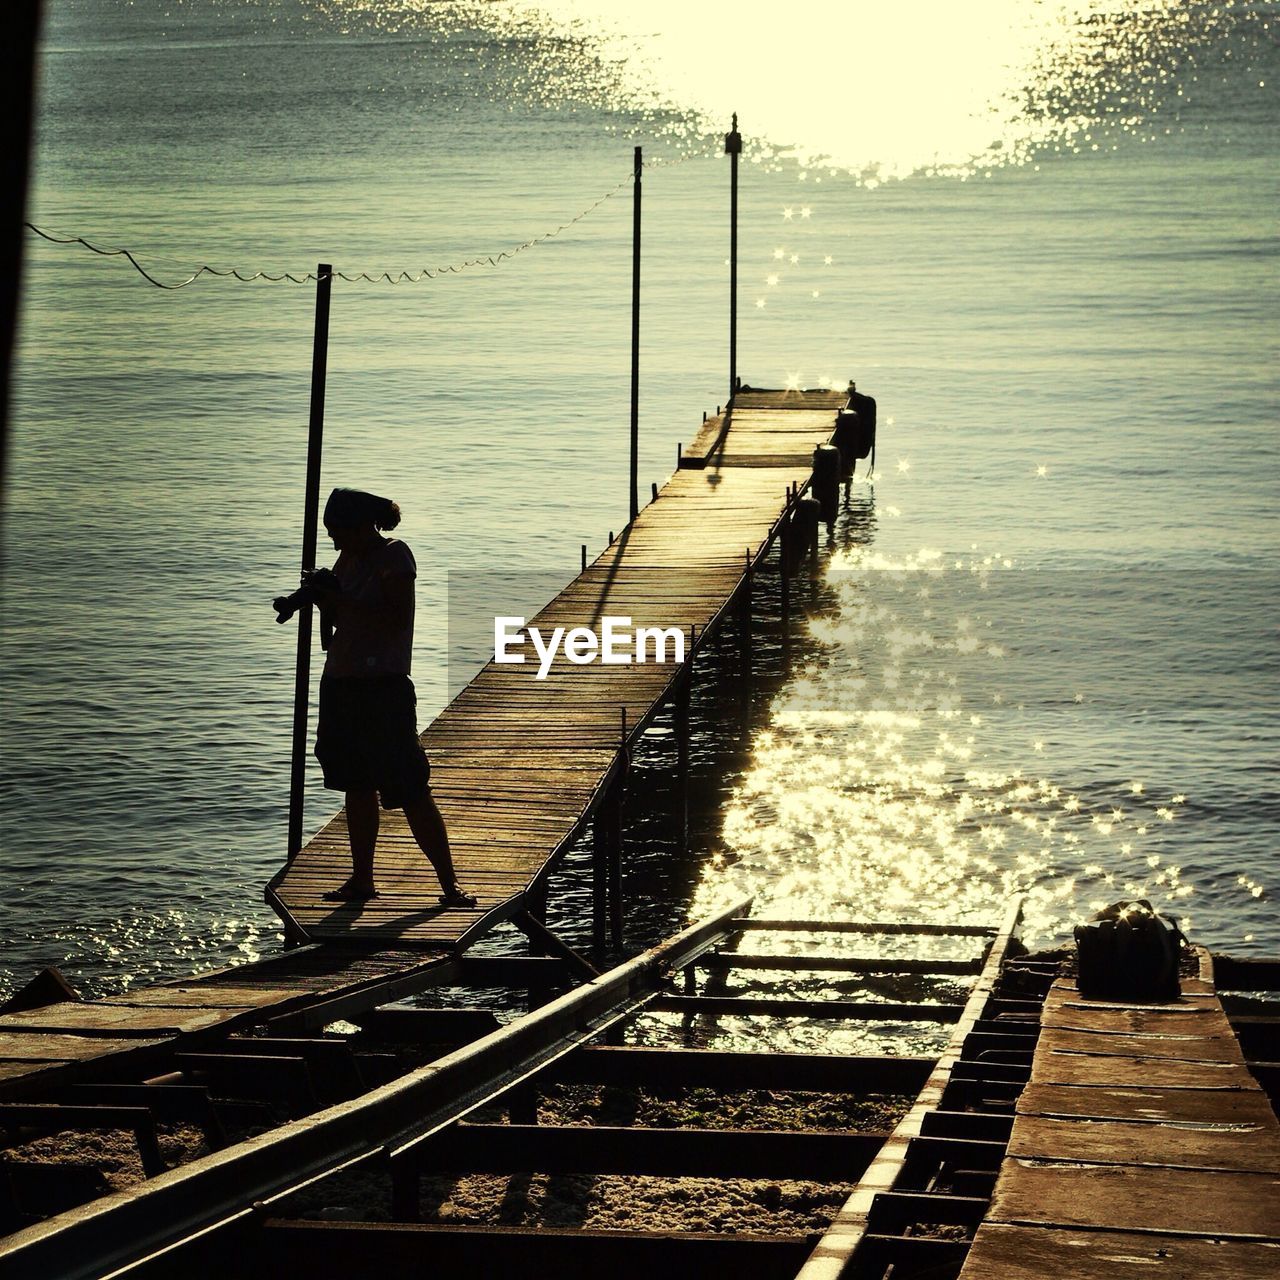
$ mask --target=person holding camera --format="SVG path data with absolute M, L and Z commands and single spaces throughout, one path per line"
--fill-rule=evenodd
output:
M 402 808 L 414 837 L 440 879 L 442 906 L 474 909 L 477 899 L 458 885 L 444 820 L 429 789 L 430 765 L 417 735 L 415 691 L 410 676 L 413 634 L 415 559 L 403 540 L 381 536 L 399 525 L 401 512 L 395 502 L 358 490 L 337 487 L 329 496 L 322 520 L 339 556 L 332 571 L 316 570 L 304 584 L 320 608 L 322 627 L 332 632 L 320 685 L 319 714 L 315 752 L 323 770 L 325 787 L 344 792 L 353 871 L 344 884 L 323 896 L 328 900 L 357 902 L 375 897 L 374 856 L 379 826 L 379 799 L 383 809 Z

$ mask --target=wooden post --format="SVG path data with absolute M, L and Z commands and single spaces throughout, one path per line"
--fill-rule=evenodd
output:
M 748 546 L 746 550 L 744 575 L 740 589 L 739 612 L 739 637 L 742 668 L 741 672 L 744 684 L 750 680 L 752 668 L 752 579 L 753 575 L 751 550 Z
M 784 658 L 789 654 L 790 634 L 790 610 L 791 506 L 790 495 L 788 492 L 784 510 L 783 519 L 779 527 L 779 536 L 778 540 L 779 552 L 781 632 L 781 641 Z
M 737 388 L 736 364 L 737 360 L 737 270 L 738 248 L 738 173 L 739 159 L 742 149 L 742 139 L 737 127 L 737 114 L 733 113 L 732 129 L 725 137 L 725 151 L 731 158 L 731 219 L 729 363 L 729 400 L 731 404 Z
M 638 514 L 638 417 L 639 371 L 640 293 L 642 168 L 642 147 L 636 146 L 634 152 L 633 221 L 632 308 L 631 338 L 632 342 L 630 419 L 630 518 L 633 522 Z
M 677 783 L 680 814 L 682 848 L 687 848 L 689 823 L 690 708 L 691 690 L 693 674 L 693 660 L 691 652 L 686 672 L 676 684 L 674 704 L 674 721 L 677 749 Z
M 614 950 L 621 950 L 623 939 L 622 856 L 624 783 L 620 780 L 611 790 L 608 802 L 609 826 L 609 919 L 610 939 Z
M 607 850 L 608 828 L 607 810 L 610 799 L 607 794 L 594 818 L 592 830 L 592 959 L 599 968 L 602 964 L 606 951 L 608 869 L 608 854 Z
M 617 779 L 611 788 L 607 804 L 610 820 L 609 861 L 609 909 L 611 942 L 616 951 L 621 949 L 623 940 L 622 858 L 623 830 L 623 806 L 625 790 L 625 778 L 629 765 L 629 754 L 626 706 L 621 707 L 621 769 Z
M 594 818 L 592 833 L 592 935 L 593 959 L 599 964 L 607 953 L 607 934 L 611 933 L 614 946 L 620 948 L 622 936 L 621 860 L 622 852 L 622 805 L 628 760 L 626 707 L 620 707 L 621 731 L 618 773 L 609 784 Z
M 318 264 L 317 277 L 313 356 L 301 567 L 304 572 L 315 568 L 326 378 L 332 268 L 331 264 Z M 303 813 L 310 684 L 310 662 L 313 610 L 309 604 L 298 612 L 298 630 L 295 680 L 288 846 L 288 860 L 293 861 L 302 846 Z
M 585 572 L 587 565 L 587 544 L 581 544 L 581 570 Z
M 544 877 L 532 888 L 525 892 L 525 907 L 529 914 L 540 923 L 545 924 L 548 904 L 548 879 Z M 530 947 L 532 954 L 544 954 L 536 948 L 536 944 L 530 940 Z

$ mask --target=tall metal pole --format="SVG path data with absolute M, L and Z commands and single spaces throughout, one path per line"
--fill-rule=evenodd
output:
M 332 270 L 331 264 L 318 264 L 312 374 L 301 567 L 304 572 L 315 567 L 319 510 L 319 500 Z M 288 848 L 288 858 L 291 862 L 302 847 L 303 808 L 310 686 L 310 663 L 313 609 L 309 604 L 299 611 L 295 680 Z
M 638 514 L 638 435 L 640 296 L 642 161 L 642 147 L 636 145 L 634 155 L 635 160 L 633 200 L 632 344 L 630 422 L 630 518 L 633 522 Z
M 27 197 L 33 147 L 34 113 L 33 102 L 42 14 L 41 0 L 11 0 L 4 11 L 6 36 L 0 48 L 0 103 L 12 140 L 0 153 L 0 290 L 0 494 L 3 494 L 9 425 L 12 369 L 21 286 Z
M 738 168 L 742 145 L 742 138 L 738 131 L 738 119 L 735 111 L 733 115 L 732 127 L 725 139 L 725 151 L 731 158 L 731 220 L 730 295 L 729 362 L 729 380 L 728 403 L 732 404 L 737 385 L 736 365 L 737 361 L 737 276 L 738 254 Z

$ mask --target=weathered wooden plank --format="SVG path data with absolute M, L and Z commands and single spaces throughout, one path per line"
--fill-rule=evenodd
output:
M 43 1071 L 52 1064 L 44 1061 L 17 1061 L 0 1059 L 0 1082 L 14 1080 Z
M 989 1221 L 1208 1235 L 1217 1238 L 1249 1238 L 1280 1241 L 1280 1173 L 1246 1173 L 1154 1168 L 1092 1163 L 1076 1164 L 1009 1158 L 1003 1161 L 988 1217 Z
M 1099 1163 L 1259 1172 L 1280 1172 L 1280 1133 L 1261 1124 L 1217 1123 L 1214 1127 L 1082 1120 L 1078 1118 L 1057 1118 L 1020 1114 L 1014 1124 L 1008 1148 L 1009 1156 Z
M 270 986 L 258 987 L 209 984 L 173 986 L 163 985 L 136 989 L 107 999 L 102 1004 L 121 1006 L 137 1010 L 199 1008 L 231 1010 L 252 1009 L 270 1005 L 297 996 L 298 987 Z
M 1135 1035 L 1045 1026 L 1040 1037 L 1040 1048 L 1046 1052 L 1080 1053 L 1096 1055 L 1117 1055 L 1129 1057 L 1158 1057 L 1164 1061 L 1189 1061 L 1243 1064 L 1244 1060 L 1235 1037 L 1231 1035 Z
M 1234 1280 L 1272 1280 L 1280 1271 L 1280 1245 L 1170 1235 L 1093 1231 L 1084 1232 L 986 1223 L 980 1226 L 961 1274 L 962 1280 L 1093 1280 L 1202 1280 L 1205 1276 Z
M 1046 1051 L 1035 1059 L 1034 1078 L 1041 1083 L 1063 1084 L 1233 1089 L 1257 1087 L 1246 1068 L 1238 1063 L 1175 1060 L 1161 1057 L 1128 1057 L 1088 1053 Z
M 1276 1128 L 1277 1123 L 1265 1096 L 1257 1089 L 1232 1090 L 1138 1086 L 1128 1087 L 1080 1087 L 1047 1083 L 1035 1079 L 1025 1087 L 1018 1101 L 1018 1114 L 1073 1117 L 1085 1119 L 1184 1124 L 1222 1123 Z
M 59 1062 L 89 1059 L 129 1053 L 150 1048 L 164 1043 L 163 1038 L 152 1039 L 62 1034 L 33 1031 L 25 1033 L 8 1032 L 0 1035 L 0 1061 L 23 1062 Z
M 65 1002 L 49 1008 L 0 1017 L 0 1039 L 12 1031 L 46 1035 L 58 1033 L 86 1036 L 111 1037 L 150 1037 L 181 1034 L 214 1026 L 228 1016 L 225 1009 L 192 1008 L 184 1013 L 171 1007 L 144 1008 L 111 1004 Z
M 1041 1020 L 1044 1027 L 1138 1035 L 1231 1035 L 1229 1022 L 1220 1006 L 1202 1002 L 1194 1006 L 1163 1009 L 1086 1006 L 1076 1003 L 1047 1008 Z

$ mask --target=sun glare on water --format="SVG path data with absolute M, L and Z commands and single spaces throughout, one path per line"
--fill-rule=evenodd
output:
M 974 553 L 953 562 L 931 550 L 891 558 L 866 547 L 837 553 L 827 576 L 832 606 L 807 624 L 827 655 L 790 680 L 771 703 L 768 727 L 756 737 L 748 770 L 727 805 L 721 855 L 702 878 L 694 917 L 750 892 L 762 914 L 787 918 L 917 919 L 992 923 L 1015 895 L 1026 898 L 1026 938 L 1042 942 L 1068 934 L 1071 925 L 1115 899 L 1144 897 L 1190 924 L 1195 888 L 1184 875 L 1166 834 L 1188 799 L 1186 793 L 1159 794 L 1134 780 L 1073 788 L 1074 767 L 1054 769 L 1066 739 L 1080 736 L 1072 717 L 1088 716 L 1087 700 L 1062 693 L 1055 673 L 1019 660 L 1006 629 L 1047 588 L 1003 556 Z
M 577 42 L 612 74 L 612 105 L 626 109 L 674 110 L 694 117 L 709 134 L 724 129 L 727 111 L 738 110 L 754 136 L 801 163 L 857 172 L 875 181 L 938 169 L 956 171 L 1024 155 L 1037 144 L 1090 123 L 1067 110 L 1028 109 L 1030 89 L 1050 67 L 1075 70 L 1099 63 L 1096 27 L 1139 12 L 1131 0 L 985 0 L 963 5 L 934 0 L 899 7 L 863 0 L 798 0 L 786 6 L 741 10 L 657 0 L 642 6 L 621 6 L 610 0 L 505 0 L 487 7 L 489 22 L 533 23 L 554 36 Z M 1141 6 L 1142 21 L 1149 25 L 1174 6 L 1161 0 Z M 1114 62 L 1120 50 L 1109 46 L 1101 62 Z

